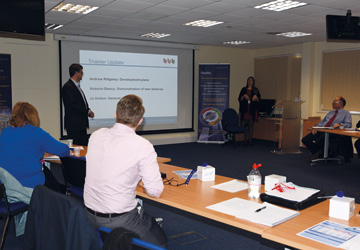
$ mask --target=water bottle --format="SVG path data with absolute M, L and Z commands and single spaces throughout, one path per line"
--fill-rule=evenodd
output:
M 261 175 L 258 169 L 258 168 L 262 166 L 262 164 L 258 164 L 254 163 L 252 167 L 252 169 L 247 177 L 248 177 L 248 196 L 251 198 L 259 198 L 260 194 L 261 184 Z

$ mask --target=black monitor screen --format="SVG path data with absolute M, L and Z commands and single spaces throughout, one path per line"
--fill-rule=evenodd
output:
M 271 114 L 274 106 L 276 102 L 276 99 L 261 99 L 259 104 L 259 108 L 258 112 L 260 117 L 269 117 Z
M 345 16 L 327 15 L 326 17 L 327 39 L 328 42 L 359 42 L 360 40 L 360 18 L 358 17 L 352 17 L 351 15 Z
M 8 1 L 0 1 L 0 36 L 7 37 L 27 39 L 36 40 L 44 40 L 45 34 L 45 27 L 44 4 L 44 0 L 10 0 Z

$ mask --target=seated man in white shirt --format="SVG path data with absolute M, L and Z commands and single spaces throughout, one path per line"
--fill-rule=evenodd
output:
M 94 226 L 98 228 L 102 226 L 113 229 L 118 227 L 122 227 L 138 234 L 141 239 L 162 246 L 166 246 L 167 240 L 165 233 L 160 226 L 156 223 L 154 218 L 146 214 L 143 208 L 137 203 L 135 191 L 138 185 L 142 186 L 148 195 L 152 197 L 159 198 L 164 188 L 157 161 L 157 155 L 151 143 L 135 133 L 136 128 L 141 124 L 145 110 L 142 104 L 142 99 L 135 95 L 127 95 L 118 102 L 116 112 L 116 124 L 111 128 L 103 128 L 98 130 L 92 134 L 89 140 L 87 155 L 86 156 L 87 164 L 84 195 L 84 200 L 88 217 Z

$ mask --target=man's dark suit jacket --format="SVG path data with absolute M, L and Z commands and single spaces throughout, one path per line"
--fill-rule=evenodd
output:
M 65 109 L 65 129 L 78 130 L 85 129 L 89 127 L 89 123 L 88 116 L 89 108 L 85 97 L 85 103 L 80 91 L 70 78 L 64 85 L 62 89 L 62 96 Z

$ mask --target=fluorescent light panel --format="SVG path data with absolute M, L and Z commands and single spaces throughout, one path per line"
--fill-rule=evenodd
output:
M 229 41 L 227 42 L 223 42 L 223 44 L 236 45 L 241 45 L 251 43 L 248 41 Z
M 189 26 L 204 27 L 208 27 L 220 24 L 224 23 L 223 22 L 207 20 L 199 20 L 191 22 L 183 24 Z
M 141 37 L 145 37 L 156 38 L 161 38 L 166 37 L 171 35 L 172 34 L 158 33 L 149 33 L 141 35 Z
M 275 0 L 277 1 L 272 1 L 267 3 L 256 6 L 253 8 L 262 9 L 276 11 L 281 11 L 290 9 L 306 5 L 308 4 L 306 3 L 296 1 L 284 0 Z
M 83 14 L 87 14 L 99 8 L 100 7 L 94 7 L 83 5 L 79 5 L 67 3 L 60 3 L 60 4 L 53 8 L 52 11 L 68 12 L 75 13 Z
M 45 28 L 49 30 L 56 30 L 62 27 L 63 27 L 63 25 L 55 24 L 53 24 L 45 23 Z
M 277 36 L 283 36 L 291 38 L 297 37 L 306 36 L 312 35 L 312 33 L 306 33 L 294 31 L 292 32 L 288 32 L 277 34 Z

